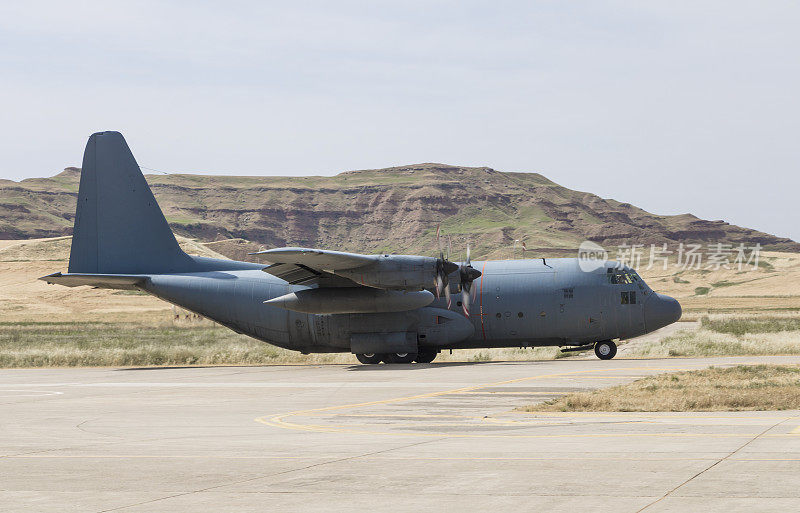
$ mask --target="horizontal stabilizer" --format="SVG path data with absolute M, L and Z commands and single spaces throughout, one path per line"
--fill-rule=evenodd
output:
M 49 284 L 57 284 L 70 287 L 85 286 L 90 286 L 99 288 L 116 289 L 135 289 L 149 278 L 147 276 L 137 275 L 70 273 L 65 274 L 58 272 L 38 279 L 45 281 Z

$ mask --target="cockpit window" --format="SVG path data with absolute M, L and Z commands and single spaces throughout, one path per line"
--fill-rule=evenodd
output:
M 633 283 L 641 284 L 642 280 L 635 271 L 628 269 L 623 269 L 607 268 L 607 282 L 613 284 L 635 284 Z
M 621 285 L 636 285 L 643 295 L 647 296 L 649 292 L 649 288 L 636 271 L 627 267 L 621 268 L 607 268 L 606 273 L 607 282 L 610 284 Z

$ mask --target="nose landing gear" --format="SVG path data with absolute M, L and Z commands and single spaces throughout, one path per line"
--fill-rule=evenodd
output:
M 595 343 L 594 348 L 595 353 L 598 358 L 602 360 L 610 360 L 616 355 L 617 351 L 617 347 L 615 343 L 610 340 L 606 340 Z

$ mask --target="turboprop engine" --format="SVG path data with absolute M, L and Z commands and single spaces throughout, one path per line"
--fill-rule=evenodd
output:
M 417 290 L 423 288 L 431 287 L 434 279 L 440 273 L 448 275 L 458 270 L 460 266 L 446 260 L 423 256 L 401 255 L 377 255 L 375 260 L 368 265 L 350 269 L 335 269 L 335 274 L 345 277 L 357 283 L 370 287 L 385 289 L 402 289 Z
M 450 275 L 459 280 L 462 296 L 461 302 L 464 315 L 469 316 L 470 291 L 472 282 L 482 274 L 470 265 L 468 245 L 466 262 L 459 264 L 449 261 L 441 250 L 439 258 L 413 255 L 367 255 L 309 248 L 280 248 L 256 252 L 250 254 L 264 256 L 273 263 L 262 270 L 284 280 L 291 285 L 301 285 L 315 288 L 294 292 L 267 302 L 273 305 L 296 311 L 308 313 L 366 313 L 406 311 L 426 306 L 434 300 L 432 294 L 423 289 L 433 288 L 437 297 L 443 292 L 447 300 L 447 310 L 451 305 L 451 296 L 449 284 Z
M 310 273 L 307 277 L 318 277 L 327 273 L 345 278 L 358 285 L 381 289 L 408 290 L 418 290 L 431 287 L 438 277 L 442 278 L 459 270 L 459 265 L 449 261 L 442 256 L 440 258 L 411 255 L 366 255 L 308 248 L 278 248 L 250 254 L 264 256 L 274 264 L 264 270 L 285 279 L 291 283 L 303 284 L 302 278 L 295 280 L 290 272 L 295 272 L 300 277 L 305 272 Z M 292 269 L 283 269 L 292 265 Z

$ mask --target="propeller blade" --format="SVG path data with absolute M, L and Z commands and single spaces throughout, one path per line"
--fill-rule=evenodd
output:
M 445 294 L 447 306 L 448 311 L 451 307 L 451 294 L 449 285 L 447 285 L 444 290 L 445 290 Z
M 450 235 L 447 236 L 448 240 L 447 253 L 447 257 L 448 261 L 450 259 L 451 251 L 451 239 Z
M 469 317 L 470 303 L 473 298 L 472 289 L 472 284 L 474 280 L 481 276 L 481 272 L 471 266 L 471 248 L 469 243 L 467 243 L 466 252 L 466 258 L 464 263 L 459 267 L 459 277 L 461 285 L 461 300 L 463 312 L 466 317 Z

